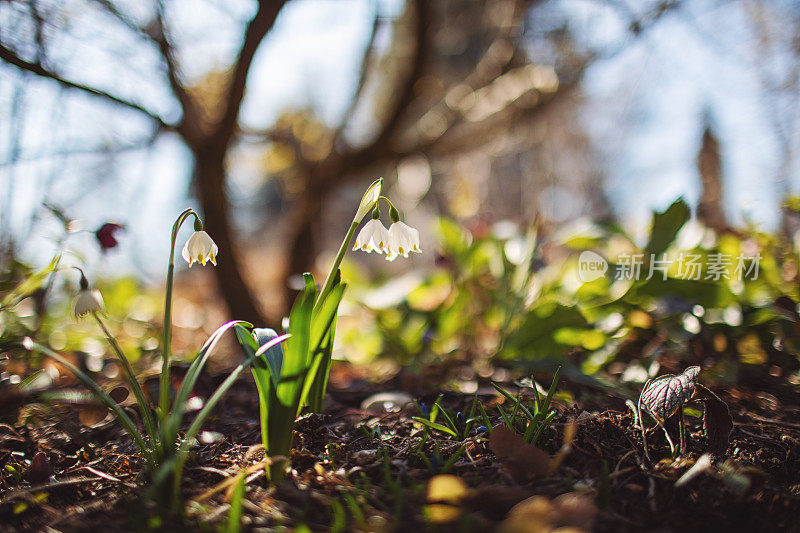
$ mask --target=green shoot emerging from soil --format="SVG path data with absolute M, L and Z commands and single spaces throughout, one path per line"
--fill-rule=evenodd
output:
M 561 366 L 556 371 L 546 396 L 542 398 L 535 383 L 532 388 L 534 392 L 534 401 L 528 400 L 527 405 L 521 391 L 515 397 L 493 382 L 493 387 L 510 402 L 510 409 L 504 409 L 502 405 L 497 406 L 506 427 L 516 432 L 520 432 L 527 443 L 535 445 L 546 427 L 557 414 L 556 410 L 550 410 L 550 404 L 555 394 L 560 378 Z

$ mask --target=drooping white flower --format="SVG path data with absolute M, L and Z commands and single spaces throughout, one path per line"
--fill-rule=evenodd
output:
M 392 224 L 388 231 L 388 242 L 387 261 L 393 261 L 399 254 L 407 258 L 409 252 L 414 252 L 421 253 L 419 233 L 417 229 L 411 227 L 400 221 Z
M 384 252 L 388 252 L 389 232 L 378 219 L 373 219 L 366 223 L 357 236 L 353 250 L 359 249 L 368 253 L 375 251 L 380 254 Z
M 190 268 L 195 261 L 202 263 L 200 264 L 205 266 L 206 262 L 210 260 L 212 264 L 216 266 L 216 256 L 218 252 L 218 247 L 211 238 L 205 231 L 195 231 L 186 242 L 182 250 L 182 257 L 186 260 Z
M 75 300 L 74 313 L 76 317 L 81 317 L 89 314 L 103 311 L 104 307 L 104 302 L 101 294 L 97 289 L 92 290 L 87 288 L 81 288 Z

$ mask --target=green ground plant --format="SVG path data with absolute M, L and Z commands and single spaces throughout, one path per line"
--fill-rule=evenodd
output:
M 448 218 L 438 221 L 438 267 L 408 284 L 400 296 L 382 298 L 393 289 L 393 284 L 354 288 L 370 313 L 352 327 L 357 337 L 344 330 L 341 335 L 365 351 L 395 361 L 411 370 L 456 359 L 483 371 L 499 365 L 521 374 L 563 366 L 563 375 L 574 381 L 634 398 L 643 382 L 655 375 L 661 353 L 680 352 L 685 364 L 698 364 L 698 354 L 714 354 L 712 368 L 704 368 L 710 379 L 731 382 L 743 375 L 764 374 L 776 366 L 783 375 L 799 367 L 797 326 L 800 279 L 798 275 L 798 253 L 792 241 L 779 234 L 768 234 L 749 227 L 717 233 L 692 219 L 689 207 L 681 198 L 662 211 L 654 212 L 649 235 L 636 239 L 614 222 L 592 222 L 548 233 L 533 227 L 526 231 L 501 227 L 469 231 Z M 580 255 L 590 250 L 608 264 L 606 274 L 587 282 L 579 278 Z M 640 275 L 635 279 L 625 275 L 626 264 L 620 258 L 641 255 Z M 691 263 L 720 265 L 718 276 L 705 270 L 697 279 L 687 274 Z M 758 263 L 758 271 L 740 272 L 739 256 L 746 257 L 745 270 Z M 670 262 L 663 272 L 656 261 Z
M 531 387 L 534 392 L 534 400 L 528 400 L 527 405 L 521 391 L 514 397 L 493 381 L 492 385 L 510 404 L 507 408 L 497 405 L 504 424 L 510 430 L 521 433 L 525 442 L 535 446 L 544 431 L 558 412 L 550 409 L 551 402 L 556 392 L 560 378 L 561 366 L 556 371 L 546 395 L 542 398 L 535 381 Z M 485 412 L 481 406 L 481 413 L 485 418 Z
M 431 429 L 446 434 L 459 441 L 465 440 L 471 434 L 476 422 L 481 419 L 475 415 L 478 413 L 478 408 L 483 409 L 475 395 L 467 418 L 461 411 L 453 411 L 448 409 L 441 404 L 443 393 L 434 402 L 432 406 L 429 410 L 425 404 L 417 404 L 423 417 L 411 417 L 417 422 L 421 423 L 427 429 Z M 442 417 L 441 424 L 439 420 L 440 413 Z

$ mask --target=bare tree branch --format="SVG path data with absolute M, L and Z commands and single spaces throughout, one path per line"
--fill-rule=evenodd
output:
M 267 33 L 272 27 L 278 14 L 287 0 L 260 0 L 258 9 L 255 15 L 248 25 L 238 57 L 235 65 L 226 100 L 225 109 L 220 120 L 217 124 L 211 142 L 217 146 L 227 147 L 234 133 L 245 90 L 248 74 L 257 49 Z
M 124 25 L 136 33 L 140 34 L 145 37 L 151 38 L 146 29 L 140 26 L 127 15 L 122 12 L 114 3 L 108 0 L 91 0 L 96 4 L 119 21 Z
M 399 87 L 398 96 L 393 103 L 390 111 L 380 131 L 373 141 L 362 147 L 344 156 L 348 163 L 358 161 L 369 156 L 370 153 L 388 148 L 390 140 L 396 132 L 406 110 L 414 99 L 414 86 L 422 76 L 425 64 L 431 51 L 431 37 L 429 29 L 431 22 L 431 7 L 426 0 L 414 0 L 416 21 L 415 34 L 416 41 L 413 55 L 410 62 L 411 67 L 408 74 Z
M 179 126 L 180 132 L 189 143 L 195 145 L 201 142 L 202 136 L 202 120 L 201 112 L 196 103 L 184 86 L 179 77 L 179 71 L 174 54 L 174 49 L 167 34 L 163 3 L 159 0 L 157 4 L 158 15 L 153 25 L 152 31 L 149 35 L 157 45 L 162 57 L 165 61 L 168 80 L 173 93 L 179 102 L 182 112 L 182 118 Z
M 28 61 L 22 58 L 14 51 L 0 43 L 0 60 L 12 65 L 20 69 L 34 74 L 38 76 L 52 80 L 67 88 L 74 89 L 99 97 L 137 111 L 146 115 L 156 122 L 160 128 L 172 130 L 177 130 L 177 126 L 167 122 L 160 116 L 142 106 L 119 97 L 102 90 L 79 83 L 64 78 L 55 72 L 44 67 L 39 61 L 33 62 Z
M 373 59 L 375 38 L 380 25 L 381 20 L 378 12 L 376 11 L 371 31 L 365 47 L 361 63 L 361 68 L 357 85 L 353 96 L 350 101 L 341 121 L 334 135 L 334 147 L 342 136 L 352 117 L 361 99 L 368 75 Z
M 114 145 L 104 144 L 68 147 L 56 150 L 51 149 L 22 156 L 17 157 L 13 160 L 9 160 L 0 162 L 0 168 L 13 166 L 17 164 L 75 155 L 99 155 L 116 154 L 143 149 L 152 146 L 155 141 L 155 136 L 149 136 L 144 138 Z

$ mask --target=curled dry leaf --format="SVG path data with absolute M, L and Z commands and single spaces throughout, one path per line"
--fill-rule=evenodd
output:
M 551 456 L 544 451 L 526 442 L 521 436 L 502 425 L 497 425 L 492 431 L 489 441 L 490 449 L 502 462 L 512 476 L 519 481 L 525 481 L 537 476 L 542 476 L 549 473 L 551 464 Z
M 711 453 L 718 454 L 723 454 L 729 445 L 731 435 L 733 428 L 733 420 L 727 404 L 709 389 L 698 383 L 698 389 L 702 396 L 700 399 L 704 405 L 704 410 L 703 425 L 708 444 L 708 448 Z
M 656 418 L 663 422 L 677 411 L 679 407 L 691 398 L 695 391 L 696 383 L 701 367 L 694 366 L 686 369 L 681 375 L 664 375 L 650 382 L 643 390 L 640 397 L 641 404 Z

